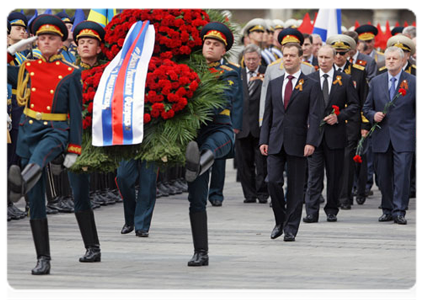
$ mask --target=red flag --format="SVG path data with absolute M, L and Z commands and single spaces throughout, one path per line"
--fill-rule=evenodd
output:
M 306 33 L 311 34 L 313 31 L 314 26 L 313 25 L 311 22 L 311 20 L 308 13 L 306 13 L 303 19 L 302 23 L 297 29 L 302 33 Z
M 357 29 L 360 25 L 358 21 L 356 19 L 355 24 L 355 29 Z

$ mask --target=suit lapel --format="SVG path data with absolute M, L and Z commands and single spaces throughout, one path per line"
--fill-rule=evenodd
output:
M 298 89 L 296 88 L 299 84 L 301 80 L 305 81 L 305 76 L 302 71 L 298 79 L 291 95 L 291 97 L 287 107 L 286 110 L 288 110 L 292 103 L 297 98 L 296 96 L 301 92 L 299 88 Z M 304 85 L 304 83 L 301 84 Z
M 390 101 L 389 86 L 388 80 L 389 82 L 388 72 L 384 72 L 383 75 L 381 84 L 381 88 L 385 95 L 384 99 L 386 99 L 386 103 Z

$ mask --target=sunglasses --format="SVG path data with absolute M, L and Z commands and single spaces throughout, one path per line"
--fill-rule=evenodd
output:
M 343 56 L 348 53 L 346 52 L 336 51 L 336 54 L 338 54 L 342 56 Z

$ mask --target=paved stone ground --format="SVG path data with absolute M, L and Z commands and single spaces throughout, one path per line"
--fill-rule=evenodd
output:
M 228 161 L 226 186 L 224 190 L 225 200 L 222 207 L 208 207 L 210 266 L 190 269 L 186 264 L 193 252 L 192 239 L 189 224 L 187 194 L 179 195 L 157 199 L 149 238 L 138 238 L 133 233 L 121 236 L 120 231 L 124 221 L 122 203 L 96 209 L 95 214 L 102 250 L 102 263 L 84 264 L 77 262 L 84 250 L 74 214 L 49 215 L 52 267 L 50 276 L 32 276 L 30 272 L 36 261 L 28 219 L 7 222 L 7 280 L 9 295 L 15 296 L 32 295 L 41 288 L 55 291 L 66 290 L 70 299 L 77 289 L 89 294 L 91 299 L 99 293 L 84 289 L 104 290 L 102 300 L 114 296 L 121 299 L 125 289 L 143 296 L 158 290 L 172 300 L 180 291 L 188 290 L 183 300 L 207 288 L 208 293 L 200 293 L 202 298 L 216 299 L 220 295 L 213 293 L 223 290 L 226 297 L 234 298 L 243 294 L 242 299 L 261 299 L 272 296 L 285 298 L 298 290 L 306 295 L 304 299 L 320 299 L 321 291 L 332 290 L 337 296 L 333 298 L 327 293 L 323 299 L 339 299 L 343 296 L 351 296 L 361 291 L 357 299 L 380 295 L 385 299 L 413 299 L 416 294 L 416 200 L 411 199 L 407 215 L 408 225 L 402 226 L 392 223 L 378 223 L 380 194 L 377 190 L 362 206 L 355 204 L 351 210 L 341 210 L 336 223 L 327 222 L 322 209 L 319 222 L 311 224 L 301 223 L 296 241 L 292 243 L 284 242 L 282 237 L 271 241 L 270 233 L 274 225 L 273 214 L 268 204 L 244 204 L 241 187 L 235 180 L 235 172 L 232 167 L 232 161 Z M 43 293 L 45 300 L 51 294 Z

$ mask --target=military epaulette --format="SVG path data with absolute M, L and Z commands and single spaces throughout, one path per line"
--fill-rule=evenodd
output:
M 382 66 L 384 67 L 379 68 L 379 71 L 384 71 L 386 68 L 386 66 Z
M 412 64 L 414 65 L 411 65 L 412 68 L 416 69 L 416 65 Z
M 282 58 L 279 59 L 273 62 L 268 66 L 270 66 L 281 63 L 282 59 Z
M 357 60 L 356 63 L 357 65 L 364 66 L 364 68 L 367 64 L 367 61 L 363 60 Z
M 220 67 L 225 70 L 229 71 L 233 71 L 235 70 L 230 67 L 225 65 L 221 65 Z
M 364 71 L 365 69 L 365 67 L 361 65 L 355 64 L 353 64 L 353 68 L 360 69 L 358 70 Z
M 79 69 L 79 66 L 76 65 L 65 60 L 62 60 L 63 63 L 75 69 Z
M 311 64 L 307 62 L 303 61 L 301 63 L 303 64 L 314 68 L 315 67 Z
M 241 66 L 238 64 L 228 61 L 227 60 L 228 64 L 235 66 L 236 68 L 240 68 Z

